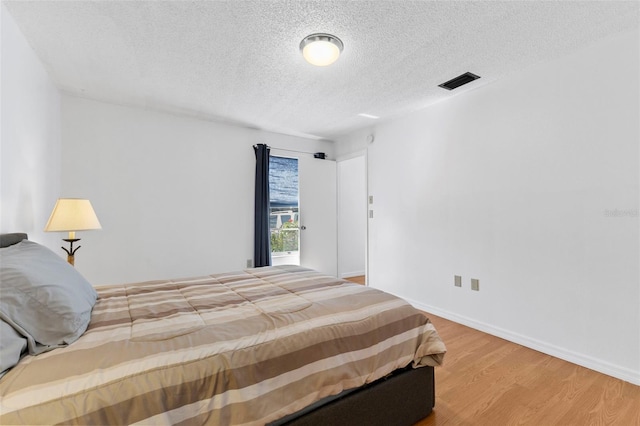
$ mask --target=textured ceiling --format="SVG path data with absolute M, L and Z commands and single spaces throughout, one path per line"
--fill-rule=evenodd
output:
M 329 139 L 373 123 L 358 113 L 378 115 L 383 120 L 413 111 L 445 98 L 462 94 L 530 65 L 575 50 L 615 33 L 639 27 L 639 3 L 606 1 L 529 2 L 513 1 L 341 1 L 85 1 L 3 2 L 46 67 L 55 83 L 62 89 L 84 97 L 190 115 L 288 134 Z M 345 44 L 341 58 L 331 67 L 315 67 L 303 61 L 298 44 L 308 34 L 322 31 L 338 36 Z M 449 93 L 437 85 L 468 70 L 483 77 Z

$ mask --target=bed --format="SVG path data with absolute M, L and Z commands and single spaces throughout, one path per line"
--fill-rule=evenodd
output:
M 410 425 L 431 413 L 435 400 L 433 368 L 442 362 L 446 347 L 427 318 L 402 300 L 386 293 L 297 266 L 267 267 L 181 279 L 97 287 L 93 305 L 91 301 L 93 288 L 56 254 L 26 239 L 24 233 L 0 236 L 3 296 L 0 300 L 0 318 L 13 326 L 16 336 L 25 339 L 20 360 L 0 378 L 0 424 L 98 424 L 331 425 L 349 424 Z M 48 307 L 11 310 L 11 275 L 6 273 L 17 261 L 10 256 L 22 250 L 38 260 L 43 256 L 70 277 L 72 297 L 81 299 L 63 337 L 50 338 L 51 331 L 39 337 L 31 324 L 32 315 L 14 320 L 25 312 L 43 311 L 45 326 L 65 315 L 46 316 Z M 86 313 L 87 302 L 91 307 L 86 325 L 75 328 Z M 25 269 L 29 275 L 33 270 L 33 263 Z M 62 261 L 59 266 L 49 253 Z

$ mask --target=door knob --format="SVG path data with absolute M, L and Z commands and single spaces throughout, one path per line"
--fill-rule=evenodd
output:
M 304 225 L 299 228 L 302 230 L 306 230 L 306 225 L 305 227 Z

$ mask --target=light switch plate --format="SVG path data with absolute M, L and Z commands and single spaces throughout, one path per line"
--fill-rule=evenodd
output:
M 373 210 L 369 210 L 369 218 L 373 218 L 374 217 L 374 213 Z
M 371 194 L 369 197 L 369 204 L 373 204 L 373 197 Z
M 457 275 L 455 275 L 454 278 L 454 285 L 457 287 L 461 287 L 462 285 L 462 277 Z
M 475 291 L 479 291 L 479 279 L 471 279 L 471 289 Z

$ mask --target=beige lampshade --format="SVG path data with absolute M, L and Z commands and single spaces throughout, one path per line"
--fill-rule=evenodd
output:
M 75 231 L 101 229 L 101 226 L 89 200 L 85 199 L 76 199 L 62 198 L 57 200 L 49 219 L 45 227 L 44 231 Z

